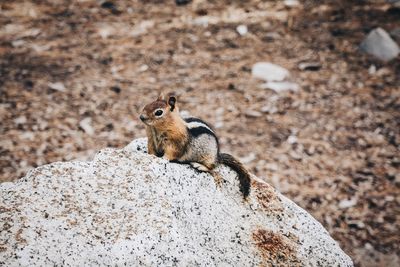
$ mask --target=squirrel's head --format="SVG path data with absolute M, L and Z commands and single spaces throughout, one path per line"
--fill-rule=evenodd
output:
M 179 115 L 179 111 L 177 105 L 177 99 L 175 95 L 169 92 L 165 98 L 162 94 L 153 102 L 146 105 L 140 115 L 140 120 L 147 125 L 156 127 L 158 126 L 162 126 L 165 122 L 169 120 L 174 116 Z

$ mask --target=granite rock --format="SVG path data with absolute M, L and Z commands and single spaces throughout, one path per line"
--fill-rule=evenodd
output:
M 123 149 L 103 149 L 90 161 L 58 162 L 36 168 L 15 183 L 4 183 L 0 185 L 0 266 L 46 266 L 50 265 L 77 266 L 123 266 L 212 266 L 332 266 L 353 266 L 352 260 L 345 254 L 322 226 L 312 216 L 264 182 L 253 176 L 251 195 L 247 201 L 243 200 L 239 190 L 236 174 L 227 167 L 220 166 L 217 170 L 226 182 L 216 187 L 213 177 L 206 173 L 200 173 L 187 165 L 176 164 L 147 154 L 145 150 L 146 139 L 137 139 Z

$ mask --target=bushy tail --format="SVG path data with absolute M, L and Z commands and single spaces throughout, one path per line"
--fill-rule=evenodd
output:
M 240 184 L 240 190 L 245 198 L 249 195 L 251 186 L 250 183 L 250 174 L 242 164 L 241 162 L 236 159 L 231 155 L 226 153 L 220 153 L 218 157 L 218 162 L 226 165 L 233 169 L 238 175 L 239 180 Z

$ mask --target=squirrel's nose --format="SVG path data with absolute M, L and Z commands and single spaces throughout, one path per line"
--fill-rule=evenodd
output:
M 144 115 L 140 115 L 140 120 L 145 121 L 146 119 Z

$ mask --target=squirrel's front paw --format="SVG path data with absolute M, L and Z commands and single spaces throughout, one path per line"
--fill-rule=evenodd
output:
M 155 155 L 158 157 L 163 157 L 164 155 L 164 151 L 159 152 L 161 151 L 156 151 Z

